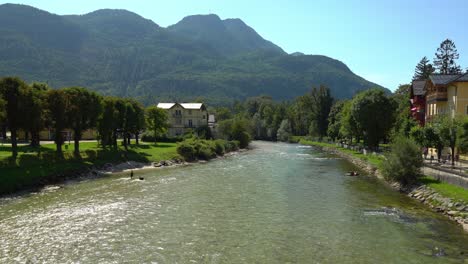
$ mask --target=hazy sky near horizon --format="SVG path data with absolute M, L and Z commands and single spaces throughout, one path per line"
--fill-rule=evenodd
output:
M 455 42 L 460 56 L 458 63 L 464 69 L 468 67 L 468 1 L 460 0 L 437 1 L 433 0 L 350 0 L 346 1 L 330 0 L 241 0 L 231 1 L 209 0 L 98 0 L 65 1 L 61 0 L 12 0 L 6 2 L 26 4 L 57 14 L 84 14 L 103 8 L 124 9 L 134 12 L 164 27 L 174 24 L 186 16 L 196 14 L 218 14 L 222 19 L 231 18 L 239 18 L 258 32 L 262 37 L 273 42 L 289 53 L 298 51 L 303 53 L 325 55 L 342 61 L 354 72 L 368 80 L 394 90 L 401 84 L 410 82 L 416 65 L 423 56 L 427 56 L 431 61 L 438 46 L 444 39 L 449 38 Z

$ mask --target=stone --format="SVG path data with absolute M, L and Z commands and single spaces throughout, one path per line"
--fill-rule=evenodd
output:
M 448 211 L 447 214 L 451 216 L 455 215 L 459 213 L 459 211 L 451 210 L 452 211 Z
M 465 206 L 461 204 L 457 206 L 456 205 L 456 210 L 460 211 L 464 211 L 465 207 Z
M 153 165 L 155 167 L 160 167 L 163 165 L 159 162 L 154 162 Z
M 450 208 L 454 206 L 454 203 L 450 202 L 448 203 L 448 207 L 450 207 Z

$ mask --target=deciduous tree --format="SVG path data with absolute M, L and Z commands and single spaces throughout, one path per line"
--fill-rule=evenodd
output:
M 155 144 L 156 142 L 156 138 L 161 135 L 165 133 L 166 133 L 168 125 L 167 123 L 168 119 L 168 116 L 166 111 L 155 106 L 151 106 L 147 108 L 146 112 L 147 128 L 154 133 L 153 134 L 153 135 L 155 139 Z

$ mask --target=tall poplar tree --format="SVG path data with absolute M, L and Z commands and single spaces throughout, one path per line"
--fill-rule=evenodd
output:
M 461 67 L 456 64 L 456 60 L 460 58 L 454 42 L 449 39 L 445 39 L 440 45 L 435 54 L 434 65 L 440 74 L 461 74 L 462 72 Z

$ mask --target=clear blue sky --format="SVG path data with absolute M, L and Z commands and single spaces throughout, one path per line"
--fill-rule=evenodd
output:
M 186 15 L 215 13 L 222 18 L 239 18 L 252 27 L 262 36 L 278 45 L 289 53 L 299 51 L 308 54 L 321 54 L 340 60 L 347 64 L 352 71 L 371 81 L 375 82 L 393 90 L 400 84 L 409 82 L 413 74 L 415 65 L 425 55 L 432 61 L 435 52 L 441 41 L 447 38 L 454 40 L 460 54 L 459 64 L 464 68 L 468 68 L 468 1 L 460 0 L 437 1 L 433 0 L 312 0 L 234 0 L 230 1 L 218 0 L 133 0 L 86 0 L 74 1 L 52 0 L 23 0 L 10 2 L 26 4 L 58 14 L 83 14 L 99 9 L 106 8 L 127 9 L 153 21 L 163 27 L 176 23 Z

